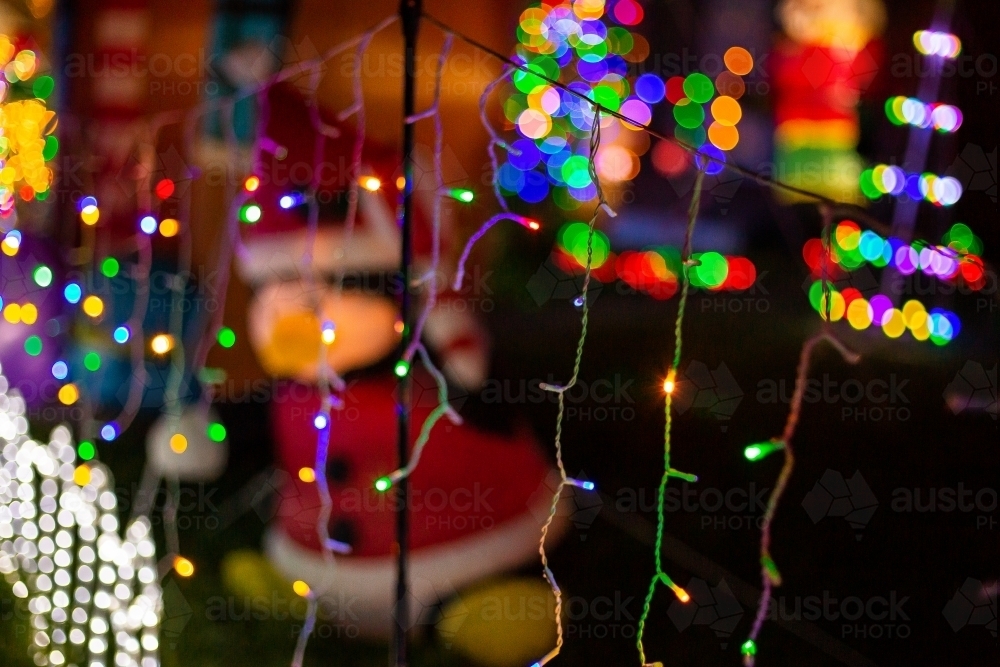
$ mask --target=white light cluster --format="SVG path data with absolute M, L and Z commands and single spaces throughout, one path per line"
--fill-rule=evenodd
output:
M 110 476 L 105 467 L 92 461 L 78 468 L 70 433 L 64 425 L 54 429 L 47 447 L 29 438 L 24 400 L 14 391 L 8 392 L 8 380 L 0 373 L 0 570 L 17 597 L 28 600 L 34 663 L 40 667 L 159 667 L 158 631 L 162 609 L 162 595 L 155 564 L 155 549 L 148 519 L 141 517 L 129 525 L 123 540 L 119 534 L 117 499 Z

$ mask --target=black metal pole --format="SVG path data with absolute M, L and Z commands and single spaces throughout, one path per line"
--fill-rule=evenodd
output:
M 422 4 L 422 0 L 401 0 L 399 9 L 404 39 L 403 136 L 403 171 L 404 179 L 401 228 L 401 254 L 400 273 L 402 286 L 401 303 L 401 317 L 403 324 L 401 348 L 404 353 L 411 341 L 412 329 L 412 306 L 410 288 L 410 270 L 412 258 L 412 232 L 414 175 L 413 156 L 415 125 L 406 120 L 415 114 L 415 55 Z M 396 667 L 404 667 L 408 664 L 407 645 L 407 632 L 410 626 L 408 592 L 408 544 L 409 536 L 408 479 L 403 478 L 396 488 L 397 500 L 397 571 L 394 640 L 394 663 Z M 408 370 L 399 378 L 398 395 L 398 452 L 399 468 L 406 467 L 409 457 L 410 374 Z

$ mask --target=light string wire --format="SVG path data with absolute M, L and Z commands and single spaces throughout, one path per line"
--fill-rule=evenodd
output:
M 542 667 L 559 655 L 564 644 L 564 630 L 562 620 L 562 592 L 550 567 L 546 547 L 548 534 L 556 517 L 563 490 L 568 486 L 592 489 L 592 485 L 567 476 L 563 456 L 562 434 L 565 408 L 565 393 L 575 385 L 579 376 L 588 329 L 589 317 L 588 295 L 593 263 L 593 239 L 596 220 L 602 210 L 612 217 L 617 216 L 606 201 L 596 170 L 596 156 L 600 145 L 601 123 L 601 112 L 595 105 L 590 144 L 589 165 L 592 180 L 596 187 L 598 203 L 588 223 L 587 256 L 583 283 L 578 301 L 582 310 L 580 335 L 577 343 L 571 377 L 565 385 L 542 383 L 540 388 L 557 394 L 558 404 L 554 442 L 556 462 L 560 477 L 559 482 L 554 490 L 548 515 L 542 527 L 539 543 L 539 552 L 544 577 L 549 584 L 555 599 L 556 645 L 532 667 Z
M 830 343 L 847 363 L 854 365 L 860 361 L 860 355 L 850 350 L 834 335 L 830 326 L 832 310 L 831 285 L 829 274 L 830 244 L 833 215 L 832 208 L 824 203 L 818 206 L 822 221 L 822 236 L 821 277 L 823 294 L 821 331 L 805 341 L 800 353 L 793 394 L 785 426 L 780 437 L 772 439 L 772 443 L 784 453 L 783 465 L 774 488 L 771 492 L 762 522 L 760 542 L 760 560 L 762 584 L 762 591 L 753 625 L 747 639 L 741 647 L 745 667 L 754 667 L 758 649 L 757 640 L 767 616 L 773 588 L 781 585 L 782 578 L 771 553 L 772 531 L 773 522 L 782 497 L 794 470 L 795 458 L 792 442 L 799 420 L 813 352 L 817 344 L 823 341 Z
M 414 443 L 411 455 L 406 465 L 393 471 L 388 477 L 390 485 L 409 477 L 418 466 L 424 449 L 429 441 L 432 429 L 441 418 L 446 416 L 454 425 L 462 424 L 462 419 L 449 403 L 446 377 L 437 369 L 421 341 L 424 327 L 437 302 L 440 275 L 441 217 L 442 198 L 448 195 L 445 189 L 442 164 L 444 131 L 440 111 L 442 84 L 446 61 L 453 44 L 453 37 L 447 34 L 437 59 L 433 101 L 427 109 L 404 119 L 405 124 L 414 124 L 426 118 L 433 118 L 435 136 L 433 150 L 434 185 L 431 226 L 431 262 L 427 270 L 418 278 L 410 282 L 412 286 L 426 286 L 427 292 L 409 344 L 402 357 L 405 372 L 409 373 L 410 365 L 415 355 L 419 354 L 422 363 L 434 380 L 438 391 L 438 404 L 426 418 Z M 416 184 L 405 184 L 412 188 Z
M 313 469 L 320 502 L 316 525 L 317 535 L 324 561 L 328 567 L 335 567 L 334 553 L 346 554 L 351 552 L 351 545 L 331 538 L 329 528 L 333 505 L 326 474 L 332 425 L 332 408 L 342 409 L 344 402 L 340 396 L 334 396 L 332 391 L 343 392 L 347 385 L 329 360 L 328 348 L 334 341 L 325 334 L 327 323 L 323 321 L 318 356 L 319 360 L 318 379 L 323 423 L 318 430 Z M 307 245 L 300 266 L 306 278 L 316 320 L 321 320 L 323 313 L 323 296 L 319 291 L 313 266 L 319 219 L 319 203 L 318 199 L 320 166 L 325 154 L 326 139 L 340 136 L 339 128 L 326 124 L 322 119 L 318 97 L 321 71 L 318 67 L 311 72 L 309 104 L 310 122 L 315 133 L 312 179 L 307 193 L 308 209 Z M 343 240 L 334 259 L 342 265 L 353 236 L 358 208 L 358 184 L 366 132 L 366 115 L 361 76 L 363 58 L 376 32 L 371 30 L 357 43 L 352 71 L 352 104 L 337 114 L 337 121 L 343 123 L 353 116 L 355 120 L 355 131 L 347 187 L 348 208 L 345 218 Z M 291 667 L 302 667 L 309 638 L 315 627 L 318 608 L 318 596 L 327 592 L 327 583 L 322 581 L 323 591 L 308 590 L 306 619 L 298 637 Z M 334 299 L 338 305 L 343 293 L 344 271 L 341 265 L 334 287 Z
M 813 352 L 817 344 L 823 341 L 830 343 L 848 364 L 857 364 L 861 356 L 850 350 L 830 332 L 823 331 L 806 340 L 800 353 L 794 390 L 786 423 L 780 438 L 773 440 L 784 452 L 784 462 L 776 483 L 769 497 L 761 528 L 760 551 L 761 574 L 763 587 L 755 619 L 747 641 L 743 647 L 744 663 L 745 667 L 754 667 L 757 649 L 756 642 L 767 615 L 773 587 L 780 586 L 783 581 L 771 555 L 772 526 L 780 501 L 793 472 L 795 460 L 792 442 L 799 420 Z
M 646 622 L 650 613 L 657 585 L 661 583 L 671 588 L 683 603 L 690 598 L 663 570 L 661 556 L 665 520 L 664 503 L 669 477 L 677 477 L 692 482 L 697 481 L 697 477 L 674 469 L 671 464 L 672 408 L 672 399 L 676 383 L 676 376 L 682 353 L 682 329 L 690 283 L 690 270 L 697 260 L 691 260 L 693 236 L 701 201 L 702 189 L 705 172 L 704 168 L 700 168 L 697 173 L 689 209 L 682 254 L 682 285 L 674 329 L 674 353 L 664 386 L 665 392 L 664 412 L 665 418 L 663 447 L 664 451 L 664 467 L 658 490 L 656 539 L 654 549 L 655 573 L 651 579 L 638 625 L 636 643 L 641 664 L 646 665 L 646 654 L 643 640 Z

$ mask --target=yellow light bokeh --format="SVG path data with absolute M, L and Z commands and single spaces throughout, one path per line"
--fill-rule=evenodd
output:
M 298 596 L 305 597 L 309 595 L 311 591 L 310 587 L 305 582 L 301 580 L 296 580 L 292 585 L 293 590 Z
M 37 320 L 37 308 L 32 303 L 22 304 L 20 311 L 20 318 L 22 322 L 29 325 L 34 324 Z
M 894 308 L 888 311 L 883 317 L 883 321 L 882 328 L 885 335 L 891 338 L 897 338 L 901 336 L 906 329 L 903 313 L 899 310 Z
M 170 238 L 176 235 L 179 231 L 179 223 L 176 219 L 170 218 L 164 218 L 159 225 L 159 231 L 161 235 L 167 238 Z
M 14 303 L 10 303 L 5 306 L 3 312 L 4 318 L 8 323 L 17 324 L 21 321 L 21 305 Z
M 75 469 L 73 477 L 74 481 L 77 485 L 82 487 L 87 485 L 91 480 L 91 471 L 90 466 L 86 464 L 82 464 Z
M 298 475 L 300 480 L 306 483 L 310 483 L 315 482 L 316 478 L 315 471 L 311 468 L 307 467 L 299 468 Z
M 150 344 L 153 352 L 161 355 L 170 352 L 174 346 L 174 338 L 168 334 L 156 334 L 151 340 Z
M 169 446 L 174 453 L 181 454 L 185 452 L 188 446 L 188 440 L 183 434 L 175 433 L 169 438 Z
M 99 219 L 100 215 L 99 209 L 94 206 L 88 206 L 79 214 L 84 224 L 91 226 L 96 225 Z
M 61 387 L 58 392 L 58 398 L 61 403 L 65 405 L 73 405 L 79 398 L 79 391 L 75 384 L 70 383 Z
M 871 325 L 873 317 L 873 310 L 868 301 L 862 298 L 857 298 L 851 302 L 847 309 L 847 320 L 852 327 L 857 330 L 862 330 L 866 329 Z
M 369 191 L 373 192 L 378 191 L 381 187 L 381 181 L 377 177 L 371 176 L 361 177 L 360 183 L 363 188 Z
M 102 300 L 98 296 L 92 295 L 84 299 L 82 307 L 85 314 L 93 318 L 99 317 L 104 312 L 104 305 Z
M 195 570 L 194 564 L 188 559 L 181 556 L 176 556 L 173 562 L 173 566 L 178 575 L 185 578 L 191 577 L 194 574 Z

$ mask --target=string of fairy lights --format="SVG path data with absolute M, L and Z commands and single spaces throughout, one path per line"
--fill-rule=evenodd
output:
M 748 51 L 735 46 L 724 54 L 726 69 L 713 80 L 698 72 L 664 81 L 648 73 L 630 83 L 624 63 L 642 61 L 644 40 L 626 29 L 642 22 L 642 7 L 633 0 L 581 0 L 535 6 L 520 16 L 516 54 L 510 59 L 425 14 L 423 19 L 446 33 L 436 68 L 433 103 L 405 123 L 433 118 L 435 139 L 431 263 L 412 286 L 424 295 L 412 340 L 395 365 L 396 376 L 407 376 L 417 355 L 437 383 L 438 405 L 421 427 L 409 464 L 373 482 L 382 493 L 413 472 L 439 418 L 461 419 L 449 403 L 447 382 L 422 345 L 420 331 L 439 294 L 441 198 L 471 202 L 473 191 L 445 189 L 442 172 L 443 126 L 439 110 L 443 72 L 454 38 L 501 60 L 504 69 L 480 97 L 480 116 L 488 135 L 493 191 L 500 209 L 467 240 L 456 266 L 453 288 L 460 288 L 473 247 L 497 223 L 510 220 L 533 232 L 543 223 L 510 210 L 506 197 L 517 196 L 529 205 L 549 198 L 566 211 L 596 200 L 590 221 L 560 235 L 585 274 L 575 305 L 582 313 L 571 378 L 563 385 L 544 385 L 559 398 L 554 446 L 560 478 L 538 545 L 543 572 L 556 600 L 557 645 L 535 664 L 546 665 L 563 649 L 562 592 L 549 565 L 545 542 L 566 486 L 594 490 L 594 483 L 568 478 L 563 462 L 563 399 L 580 375 L 589 315 L 588 291 L 602 234 L 594 227 L 601 212 L 612 217 L 601 183 L 632 179 L 638 171 L 613 167 L 609 155 L 639 160 L 615 149 L 620 132 L 637 132 L 674 144 L 695 158 L 697 169 L 683 246 L 672 263 L 679 303 L 674 326 L 674 355 L 664 381 L 664 467 L 659 488 L 655 565 L 637 634 L 640 662 L 647 665 L 644 632 L 658 585 L 668 586 L 682 603 L 691 598 L 661 567 L 661 542 L 665 526 L 664 497 L 669 478 L 698 479 L 671 466 L 673 396 L 682 355 L 682 328 L 689 289 L 739 288 L 753 268 L 715 252 L 691 252 L 704 177 L 728 169 L 754 178 L 759 184 L 810 198 L 824 210 L 823 237 L 807 242 L 802 254 L 815 278 L 808 299 L 822 319 L 822 332 L 803 344 L 792 403 L 783 433 L 773 440 L 748 445 L 743 454 L 753 462 L 781 450 L 786 461 L 769 501 L 761 536 L 762 598 L 753 627 L 741 650 L 746 664 L 753 666 L 771 592 L 782 581 L 771 555 L 771 526 L 794 463 L 792 444 L 813 349 L 826 340 L 851 364 L 859 359 L 836 338 L 831 324 L 842 320 L 858 331 L 877 325 L 892 339 L 904 334 L 944 346 L 962 329 L 954 312 L 927 308 L 916 298 L 898 307 L 881 294 L 869 298 L 837 282 L 861 266 L 891 267 L 907 276 L 917 272 L 980 290 L 986 281 L 981 242 L 966 224 L 956 222 L 938 243 L 902 240 L 842 218 L 834 225 L 830 199 L 750 172 L 726 160 L 726 153 L 738 144 L 743 79 L 755 67 Z M 320 119 L 317 89 L 324 62 L 354 47 L 353 103 L 337 117 L 356 124 L 343 252 L 354 229 L 359 191 L 379 191 L 379 177 L 360 173 L 365 119 L 360 62 L 374 35 L 398 20 L 393 16 L 316 57 L 285 68 L 260 85 L 199 106 L 181 116 L 168 115 L 146 120 L 137 151 L 145 167 L 135 189 L 141 211 L 135 235 L 136 260 L 129 273 L 136 281 L 136 297 L 127 320 L 113 322 L 107 335 L 117 346 L 129 345 L 132 374 L 123 408 L 113 420 L 80 424 L 83 438 L 74 449 L 67 429 L 56 429 L 47 448 L 28 439 L 22 399 L 0 391 L 0 434 L 7 442 L 0 459 L 9 474 L 0 477 L 0 508 L 35 546 L 7 551 L 10 536 L 0 533 L 0 570 L 8 579 L 29 574 L 15 586 L 42 621 L 33 646 L 52 665 L 67 661 L 66 643 L 86 646 L 93 665 L 118 664 L 119 653 L 142 667 L 158 665 L 156 631 L 162 605 L 146 504 L 162 480 L 149 469 L 125 541 L 117 538 L 118 519 L 107 471 L 95 460 L 94 436 L 112 442 L 135 420 L 146 381 L 145 349 L 170 362 L 163 408 L 174 431 L 183 411 L 182 388 L 190 375 L 202 385 L 196 407 L 205 417 L 206 437 L 219 443 L 228 437 L 223 423 L 208 417 L 219 375 L 205 366 L 210 347 L 232 348 L 236 334 L 222 322 L 231 260 L 242 253 L 240 226 L 257 224 L 265 213 L 256 199 L 260 155 L 283 150 L 266 135 L 268 91 L 276 84 L 302 75 L 309 78 L 307 101 L 316 138 L 313 179 L 306 191 L 283 194 L 280 207 L 308 206 L 308 234 L 301 274 L 309 281 L 318 224 L 318 167 L 326 141 L 337 130 Z M 177 194 L 175 178 L 195 179 L 194 169 L 153 182 L 156 140 L 165 126 L 181 123 L 186 153 L 194 150 L 200 116 L 219 112 L 232 165 L 240 163 L 232 119 L 235 100 L 255 96 L 260 111 L 253 149 L 255 163 L 227 196 L 229 211 L 219 254 L 216 292 L 223 302 L 208 322 L 197 323 L 194 347 L 180 308 L 191 267 L 191 187 L 181 193 L 176 213 L 165 214 L 163 204 Z M 52 92 L 52 78 L 38 77 L 32 87 L 35 99 L 4 103 L 4 138 L 0 146 L 0 210 L 10 211 L 15 200 L 45 199 L 51 184 L 50 162 L 59 150 L 43 100 Z M 314 417 L 318 443 L 310 481 L 317 482 L 322 507 L 316 527 L 325 559 L 350 549 L 328 535 L 331 500 L 324 473 L 333 418 L 344 384 L 325 353 L 336 341 L 336 323 L 324 319 L 318 298 L 312 305 L 320 325 L 320 410 Z M 888 194 L 950 207 L 962 196 L 961 185 L 952 177 L 907 173 L 895 165 L 879 165 L 861 172 L 860 189 L 871 200 Z M 142 328 L 148 306 L 153 238 L 179 240 L 178 269 L 169 285 L 173 306 L 168 328 L 147 338 Z M 952 134 L 963 121 L 955 106 L 897 97 L 885 103 L 891 123 Z M 38 288 L 55 288 L 97 328 L 110 318 L 106 299 L 77 281 L 57 286 L 51 267 L 39 264 L 31 274 Z M 80 368 L 60 358 L 50 372 L 62 384 L 56 397 L 66 406 L 83 400 L 83 379 L 103 366 L 98 351 L 83 354 Z M 164 521 L 171 568 L 180 576 L 192 576 L 195 564 L 182 556 L 176 526 L 178 479 L 168 479 Z M 962 46 L 952 34 L 918 31 L 914 46 L 927 57 L 956 58 Z M 73 595 L 92 595 L 97 609 L 91 617 L 70 608 L 66 568 L 78 561 L 77 581 L 95 581 L 96 592 Z M 308 600 L 309 615 L 298 639 L 293 665 L 301 665 L 321 592 L 297 580 L 292 589 Z M 34 56 L 21 52 L 5 64 L 7 81 L 25 83 L 34 76 Z M 502 113 L 519 138 L 508 143 L 488 119 L 487 104 L 492 95 L 504 99 Z M 88 245 L 101 215 L 96 197 L 85 196 L 76 205 Z M 651 130 L 652 104 L 669 101 L 676 124 L 673 137 Z M 0 303 L 7 322 L 33 325 L 39 316 L 34 303 Z M 110 281 L 124 269 L 121 260 L 111 256 L 94 259 L 98 271 Z M 2 252 L 13 258 L 21 246 L 22 234 L 13 228 L 2 237 Z M 33 357 L 42 351 L 42 339 L 32 334 L 23 345 Z M 187 441 L 178 431 L 170 439 L 171 450 L 183 456 Z M 37 481 L 42 492 L 38 504 L 26 489 Z M 52 511 L 66 497 L 71 513 Z M 0 56 L 13 49 L 0 38 Z

